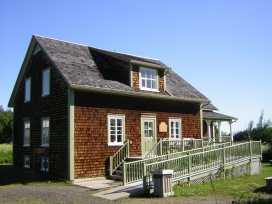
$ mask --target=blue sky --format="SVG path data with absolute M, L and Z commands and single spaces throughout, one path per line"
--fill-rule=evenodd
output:
M 219 1 L 205 0 L 194 0 L 190 1 L 180 0 L 100 0 L 72 1 L 68 0 L 24 1 L 0 0 L 0 66 L 1 70 L 0 79 L 0 104 L 6 108 L 32 35 L 34 34 L 125 53 L 160 59 L 211 100 L 221 113 L 233 116 L 239 119 L 233 126 L 234 131 L 245 129 L 251 119 L 257 121 L 263 109 L 265 119 L 269 119 L 272 115 L 272 0 L 223 0 Z M 223 123 L 223 130 L 228 132 L 229 128 L 227 124 Z

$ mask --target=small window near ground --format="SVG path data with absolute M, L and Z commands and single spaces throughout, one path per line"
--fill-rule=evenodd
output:
M 144 90 L 157 91 L 158 87 L 158 77 L 157 70 L 153 69 L 143 68 L 141 66 L 140 71 L 140 89 Z
M 171 139 L 176 139 L 181 138 L 182 134 L 181 133 L 181 119 L 169 119 L 169 134 L 171 135 L 169 135 Z
M 43 71 L 42 78 L 42 96 L 49 95 L 50 93 L 50 69 L 47 69 Z
M 42 157 L 41 160 L 41 171 L 49 172 L 49 157 Z
M 25 80 L 25 102 L 30 101 L 31 97 L 31 78 L 29 78 Z
M 24 146 L 30 146 L 30 120 L 25 120 L 24 123 Z
M 124 141 L 125 127 L 125 116 L 121 115 L 108 115 L 108 145 L 113 145 L 111 146 L 118 145 L 123 145 Z
M 41 145 L 45 147 L 48 147 L 49 146 L 50 132 L 50 122 L 49 118 L 43 118 L 42 121 L 42 143 Z
M 30 156 L 29 155 L 25 155 L 24 158 L 24 166 L 22 167 L 26 168 L 30 168 Z

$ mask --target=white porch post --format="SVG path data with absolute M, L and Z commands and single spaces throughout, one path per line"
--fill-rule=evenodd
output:
M 217 121 L 219 134 L 219 142 L 222 142 L 221 129 L 221 121 Z
M 232 121 L 229 121 L 230 129 L 230 134 L 231 140 L 233 143 L 233 138 L 232 125 Z
M 212 122 L 212 127 L 213 133 L 212 131 L 213 140 L 214 144 L 216 142 L 216 138 L 215 127 L 215 122 Z
M 209 141 L 211 141 L 211 132 L 210 128 L 211 120 L 206 120 L 207 125 L 207 129 L 208 133 Z

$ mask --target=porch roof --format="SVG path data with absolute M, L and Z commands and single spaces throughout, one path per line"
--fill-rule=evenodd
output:
M 215 112 L 209 111 L 203 111 L 203 119 L 218 120 L 223 121 L 227 121 L 238 120 L 237 118 L 230 116 Z

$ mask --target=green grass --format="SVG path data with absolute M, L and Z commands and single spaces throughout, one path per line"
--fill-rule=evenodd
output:
M 0 164 L 12 164 L 12 144 L 0 144 Z
M 241 177 L 212 182 L 207 183 L 198 185 L 187 186 L 186 184 L 182 185 L 178 185 L 174 187 L 175 196 L 198 196 L 217 195 L 230 197 L 242 199 L 252 199 L 258 196 L 262 195 L 266 197 L 270 196 L 266 193 L 266 181 L 263 179 L 266 177 L 272 176 L 272 166 L 267 163 L 262 163 L 262 170 L 260 175 L 248 176 Z

